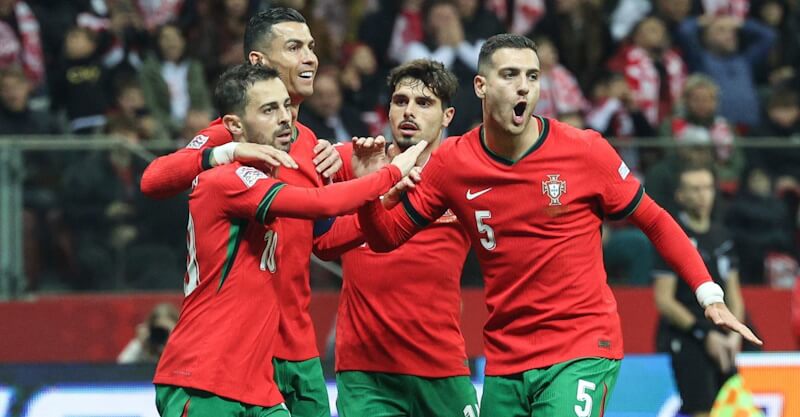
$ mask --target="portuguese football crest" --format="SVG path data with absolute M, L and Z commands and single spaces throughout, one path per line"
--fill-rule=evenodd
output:
M 547 180 L 542 181 L 542 192 L 550 198 L 549 206 L 561 206 L 560 197 L 567 192 L 566 189 L 566 180 L 559 180 L 560 174 L 549 174 Z

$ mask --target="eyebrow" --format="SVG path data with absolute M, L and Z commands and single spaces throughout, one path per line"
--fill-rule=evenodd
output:
M 259 110 L 264 110 L 268 108 L 277 107 L 279 106 L 277 101 L 272 101 L 274 102 L 270 102 L 262 104 L 259 108 Z

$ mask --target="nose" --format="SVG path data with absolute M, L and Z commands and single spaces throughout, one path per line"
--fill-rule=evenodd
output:
M 404 110 L 404 114 L 405 118 L 409 118 L 413 116 L 414 112 L 414 106 L 415 106 L 413 101 L 409 101 L 406 106 Z
M 526 76 L 522 76 L 520 81 L 517 87 L 517 91 L 518 95 L 523 96 L 527 96 L 530 90 L 530 82 Z
M 291 120 L 292 116 L 291 111 L 291 106 L 282 106 L 281 109 L 278 122 L 280 123 L 278 124 L 288 124 Z
M 302 56 L 302 60 L 304 64 L 311 64 L 316 63 L 318 59 L 316 55 L 313 50 L 307 47 L 304 47 L 303 50 L 304 52 Z

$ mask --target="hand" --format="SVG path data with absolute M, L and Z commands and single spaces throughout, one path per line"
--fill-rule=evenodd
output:
M 717 326 L 731 330 L 742 335 L 747 340 L 758 345 L 763 345 L 763 341 L 756 337 L 752 331 L 748 327 L 743 324 L 732 314 L 724 303 L 714 303 L 705 308 L 705 316 Z
M 732 368 L 734 363 L 732 360 L 731 348 L 728 342 L 727 336 L 718 331 L 713 330 L 708 332 L 708 334 L 705 340 L 705 347 L 707 352 L 718 366 L 723 373 L 728 373 Z
M 353 146 L 353 157 L 351 162 L 355 176 L 360 177 L 364 176 L 376 171 L 389 163 L 385 149 L 385 138 L 380 135 L 376 137 L 358 138 L 354 137 L 352 140 Z
M 429 142 L 423 140 L 409 148 L 399 155 L 393 158 L 391 163 L 399 168 L 404 176 L 408 175 L 415 166 L 419 157 L 426 148 Z
M 414 167 L 410 172 L 408 176 L 405 177 L 392 188 L 389 192 L 385 194 L 381 200 L 383 206 L 388 210 L 397 205 L 400 201 L 404 193 L 414 188 L 419 181 L 421 181 L 421 167 Z
M 293 169 L 297 169 L 298 165 L 288 153 L 268 145 L 264 145 L 252 143 L 246 143 L 242 142 L 237 145 L 234 151 L 234 160 L 249 165 L 265 163 L 269 168 L 276 168 L 282 166 Z
M 313 162 L 316 167 L 316 171 L 321 174 L 325 178 L 331 178 L 343 165 L 341 157 L 330 142 L 323 139 L 319 139 L 317 144 L 314 149 L 315 156 Z

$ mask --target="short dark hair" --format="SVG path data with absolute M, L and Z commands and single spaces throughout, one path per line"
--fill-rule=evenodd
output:
M 258 65 L 243 64 L 239 64 L 228 69 L 221 75 L 214 92 L 215 103 L 220 115 L 231 114 L 242 114 L 247 104 L 247 94 L 249 89 L 257 82 L 275 78 L 279 78 L 278 72 L 271 68 Z
M 702 171 L 706 171 L 710 173 L 716 183 L 716 173 L 715 169 L 713 165 L 701 163 L 687 162 L 683 162 L 678 165 L 678 169 L 674 171 L 675 175 L 674 177 L 676 186 L 679 188 L 682 186 L 682 182 L 684 174 L 692 172 Z
M 456 76 L 441 63 L 427 59 L 417 59 L 405 63 L 391 70 L 387 80 L 390 91 L 394 91 L 399 83 L 405 78 L 410 78 L 421 81 L 424 86 L 431 90 L 435 96 L 440 99 L 443 108 L 449 107 L 458 86 L 458 82 Z
M 256 50 L 259 43 L 263 40 L 266 35 L 270 34 L 273 25 L 285 22 L 291 22 L 306 23 L 305 18 L 295 9 L 284 7 L 274 7 L 267 10 L 257 13 L 249 20 L 245 30 L 243 45 L 245 61 L 247 60 L 250 52 Z
M 535 42 L 527 37 L 513 34 L 504 33 L 490 37 L 482 46 L 479 54 L 478 65 L 478 72 L 484 75 L 486 66 L 491 64 L 491 59 L 493 55 L 497 50 L 505 48 L 522 49 L 530 49 L 538 54 L 538 50 Z

